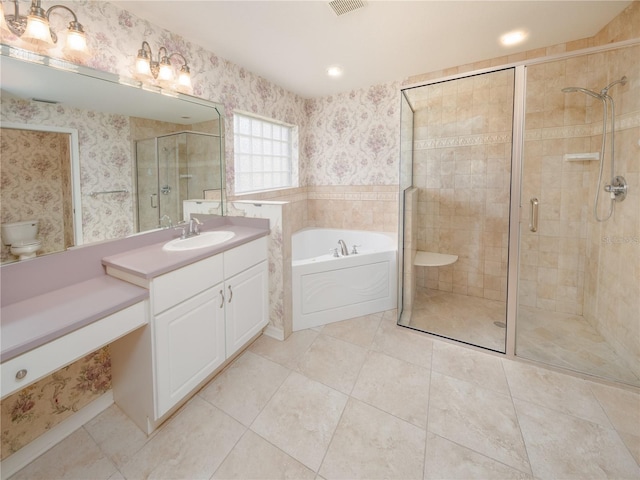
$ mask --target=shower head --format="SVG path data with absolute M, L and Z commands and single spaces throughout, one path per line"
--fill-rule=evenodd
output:
M 595 92 L 584 88 L 578 87 L 567 87 L 562 89 L 562 92 L 567 93 L 580 92 L 601 100 L 603 99 L 603 95 L 599 94 Z
M 608 90 L 613 86 L 617 84 L 625 85 L 627 82 L 627 78 L 628 77 L 624 76 L 622 78 L 611 83 L 601 90 L 600 94 L 605 97 L 608 93 Z

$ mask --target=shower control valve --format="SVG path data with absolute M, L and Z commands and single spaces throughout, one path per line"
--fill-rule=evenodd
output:
M 603 189 L 611 195 L 611 199 L 617 202 L 621 202 L 625 199 L 627 194 L 628 186 L 624 177 L 620 176 L 616 176 L 613 180 L 611 185 L 606 185 Z

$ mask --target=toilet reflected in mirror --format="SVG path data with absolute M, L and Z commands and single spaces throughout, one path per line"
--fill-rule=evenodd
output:
M 36 257 L 37 253 L 42 247 L 41 241 L 37 239 L 38 227 L 39 223 L 38 220 L 28 220 L 24 221 L 9 223 L 3 223 L 1 226 L 1 235 L 3 244 L 10 247 L 10 251 L 12 255 L 17 256 L 19 260 L 23 260 Z

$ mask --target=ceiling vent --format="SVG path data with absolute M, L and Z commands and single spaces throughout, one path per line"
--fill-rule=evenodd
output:
M 329 6 L 334 12 L 337 16 L 340 16 L 359 9 L 364 7 L 365 5 L 364 1 L 360 0 L 334 0 L 329 2 Z

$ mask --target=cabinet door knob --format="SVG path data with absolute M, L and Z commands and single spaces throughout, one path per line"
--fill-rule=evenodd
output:
M 221 289 L 219 293 L 220 293 L 221 299 L 221 303 L 219 307 L 219 308 L 223 308 L 224 306 L 224 302 L 225 300 L 224 295 L 224 291 Z
M 27 373 L 28 373 L 26 369 L 21 369 L 15 374 L 16 379 L 20 380 L 26 377 Z
M 229 284 L 228 289 L 230 294 L 229 298 L 228 303 L 231 303 L 233 295 L 232 289 L 230 285 Z

